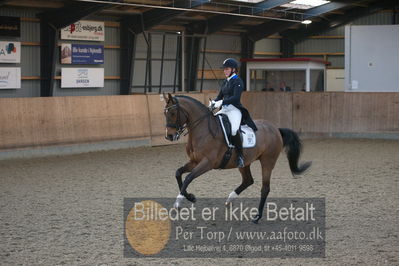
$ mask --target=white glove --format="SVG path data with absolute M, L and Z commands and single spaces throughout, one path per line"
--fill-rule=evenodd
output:
M 214 102 L 215 109 L 216 108 L 220 108 L 222 106 L 223 100 L 221 100 Z

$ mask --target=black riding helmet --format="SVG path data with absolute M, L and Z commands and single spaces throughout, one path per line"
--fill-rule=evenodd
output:
M 224 60 L 222 67 L 223 68 L 229 67 L 234 69 L 238 70 L 238 63 L 235 59 L 231 58 L 226 58 L 228 59 Z

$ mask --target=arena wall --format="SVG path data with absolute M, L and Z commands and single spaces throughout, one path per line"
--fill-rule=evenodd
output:
M 148 139 L 152 145 L 162 145 L 171 143 L 164 140 L 165 128 L 165 122 L 163 114 L 164 101 L 162 95 L 154 94 L 146 95 L 114 96 L 82 96 L 39 98 L 0 98 L 0 149 L 6 149 L 63 144 L 85 143 L 114 140 L 137 139 Z M 337 136 L 341 134 L 367 134 L 399 136 L 399 93 L 349 93 L 339 92 L 313 93 L 255 92 L 244 92 L 242 101 L 255 119 L 265 119 L 280 127 L 291 128 L 304 135 L 319 136 Z M 216 97 L 216 92 L 190 93 L 189 95 L 208 105 L 209 98 Z
M 145 95 L 135 95 L 133 96 L 101 96 L 34 98 L 0 98 L 0 149 L 61 144 L 67 144 L 133 138 L 150 137 L 150 126 Z

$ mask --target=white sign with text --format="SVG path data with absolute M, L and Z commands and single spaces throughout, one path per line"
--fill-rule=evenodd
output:
M 0 41 L 0 63 L 20 63 L 21 55 L 21 44 L 20 42 L 6 41 Z
M 0 89 L 17 89 L 21 88 L 21 68 L 0 68 Z
M 104 87 L 104 68 L 61 68 L 61 88 L 79 88 L 100 87 Z

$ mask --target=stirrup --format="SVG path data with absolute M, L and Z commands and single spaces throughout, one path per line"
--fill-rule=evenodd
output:
M 237 159 L 237 166 L 238 168 L 242 168 L 246 165 L 245 164 L 244 160 L 242 156 L 238 156 Z

